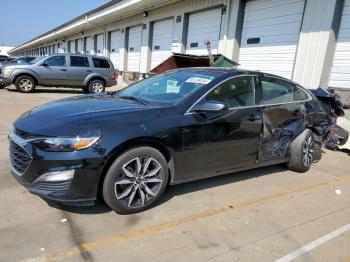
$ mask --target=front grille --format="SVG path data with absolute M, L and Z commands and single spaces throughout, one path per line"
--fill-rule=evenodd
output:
M 35 186 L 36 189 L 41 190 L 53 192 L 65 191 L 68 190 L 71 184 L 71 181 L 65 181 L 61 182 L 38 182 Z
M 12 141 L 10 141 L 10 160 L 12 168 L 14 168 L 19 174 L 23 174 L 29 165 L 32 159 L 32 158 L 25 149 L 21 146 Z

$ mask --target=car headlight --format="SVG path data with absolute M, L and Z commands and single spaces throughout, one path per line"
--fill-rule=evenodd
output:
M 6 77 L 11 76 L 11 75 L 13 71 L 14 70 L 6 68 L 4 69 L 3 70 L 3 76 Z
M 36 145 L 36 146 L 45 151 L 56 152 L 72 152 L 81 150 L 89 148 L 91 146 L 97 142 L 100 138 L 101 137 L 76 137 L 74 138 L 50 138 L 40 139 L 32 142 Z

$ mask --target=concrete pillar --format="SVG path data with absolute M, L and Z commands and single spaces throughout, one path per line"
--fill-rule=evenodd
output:
M 243 24 L 244 9 L 244 5 L 245 5 L 243 0 L 229 0 L 226 9 L 226 14 L 223 21 L 224 30 L 224 34 L 222 38 L 223 43 L 219 46 L 219 53 L 221 53 L 230 59 L 234 61 L 238 62 L 241 37 Z
M 126 71 L 127 69 L 127 53 L 128 47 L 127 43 L 128 39 L 128 28 L 125 28 L 121 30 L 121 34 L 120 35 L 122 38 L 120 50 L 120 59 L 119 70 L 122 71 Z
M 141 46 L 140 65 L 140 73 L 147 73 L 150 71 L 151 63 L 151 52 L 150 43 L 152 39 L 152 27 L 150 22 L 148 22 L 142 25 L 142 36 L 141 41 L 142 39 Z
M 307 0 L 303 20 L 294 68 L 292 79 L 296 82 L 307 88 L 315 88 L 322 87 L 327 88 L 329 76 L 333 59 L 336 41 L 336 34 L 339 28 L 341 16 L 341 12 L 343 4 L 343 0 Z
M 188 15 L 184 13 L 175 16 L 173 36 L 172 51 L 172 52 L 177 53 L 185 53 L 186 47 L 187 30 L 188 26 Z

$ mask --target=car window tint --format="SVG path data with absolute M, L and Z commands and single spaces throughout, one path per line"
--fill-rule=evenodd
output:
M 96 58 L 92 58 L 93 62 L 95 68 L 110 68 L 110 66 L 109 62 L 105 59 Z
M 89 67 L 88 57 L 87 59 L 87 57 L 75 56 L 70 56 L 70 63 L 72 67 Z
M 27 59 L 25 58 L 20 59 L 16 60 L 16 63 L 19 64 L 26 64 L 27 63 Z
M 226 103 L 230 107 L 251 106 L 255 104 L 255 85 L 254 76 L 242 76 L 240 77 L 235 77 L 223 83 L 218 87 L 207 95 L 206 100 L 209 101 L 209 100 L 218 101 Z
M 280 103 L 293 102 L 293 98 L 294 86 L 293 84 L 287 81 L 278 78 L 270 77 L 262 77 L 261 80 L 262 89 L 263 97 L 263 104 L 271 104 Z
M 49 58 L 44 62 L 49 66 L 66 66 L 66 63 L 65 56 L 54 56 Z
M 307 91 L 304 91 L 301 87 L 297 85 L 295 88 L 294 93 L 294 101 L 300 101 L 307 100 L 309 97 L 306 92 Z

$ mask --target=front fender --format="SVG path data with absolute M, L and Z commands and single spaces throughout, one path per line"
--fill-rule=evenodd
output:
M 33 77 L 37 80 L 38 84 L 40 81 L 40 77 L 36 72 L 29 69 L 15 69 L 13 73 L 12 74 L 13 79 L 16 79 L 18 76 L 26 74 L 27 75 L 29 75 Z

